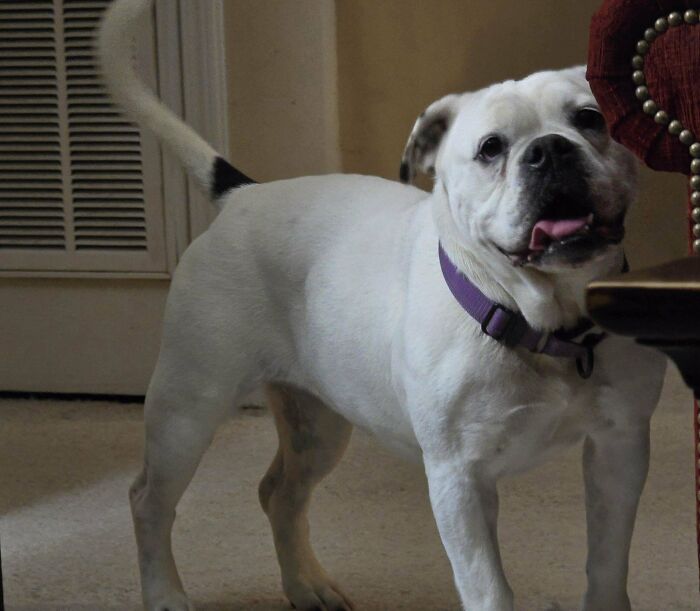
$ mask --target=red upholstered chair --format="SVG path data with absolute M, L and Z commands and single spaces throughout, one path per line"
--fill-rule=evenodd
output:
M 700 0 L 606 0 L 592 21 L 588 72 L 588 79 L 615 138 L 630 149 L 651 168 L 685 174 L 689 190 L 689 230 L 691 257 L 592 284 L 588 292 L 588 305 L 591 316 L 610 331 L 633 336 L 642 343 L 659 348 L 675 361 L 689 386 L 694 389 L 696 399 L 694 419 L 699 553 L 700 549 L 700 451 L 698 400 L 700 396 L 700 244 L 700 15 Z

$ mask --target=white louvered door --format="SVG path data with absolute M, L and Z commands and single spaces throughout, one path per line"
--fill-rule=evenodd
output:
M 163 272 L 167 270 L 165 246 L 160 152 L 155 142 L 126 121 L 109 102 L 92 58 L 94 29 L 109 0 L 1 0 L 0 5 L 0 271 L 119 272 Z M 150 22 L 144 26 L 137 53 L 141 74 L 156 88 L 155 28 Z

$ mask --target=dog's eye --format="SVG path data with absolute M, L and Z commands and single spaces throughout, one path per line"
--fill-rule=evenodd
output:
M 499 136 L 490 136 L 483 141 L 479 150 L 478 157 L 484 161 L 490 161 L 503 154 L 506 148 L 504 141 Z
M 602 114 L 595 108 L 583 108 L 576 111 L 576 112 L 573 118 L 573 123 L 576 128 L 583 130 L 604 131 L 606 128 L 605 120 Z

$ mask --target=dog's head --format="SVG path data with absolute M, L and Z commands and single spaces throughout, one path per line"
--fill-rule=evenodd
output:
M 586 80 L 584 67 L 578 67 L 562 71 L 537 73 L 521 81 L 508 81 L 474 93 L 448 96 L 432 104 L 417 120 L 406 147 L 401 167 L 401 179 L 409 183 L 419 171 L 436 176 L 435 193 L 443 196 L 450 237 L 469 250 L 477 248 L 499 257 L 509 265 L 524 266 L 548 273 L 557 273 L 598 260 L 623 239 L 625 214 L 635 194 L 637 165 L 631 153 L 612 140 Z

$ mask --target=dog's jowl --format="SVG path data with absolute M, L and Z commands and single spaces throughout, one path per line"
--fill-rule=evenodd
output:
M 310 545 L 307 511 L 314 486 L 338 464 L 354 426 L 364 427 L 392 448 L 424 464 L 434 515 L 465 610 L 511 611 L 515 600 L 501 566 L 496 533 L 498 480 L 553 456 L 564 446 L 582 441 L 589 537 L 584 611 L 629 611 L 627 588 L 628 554 L 638 501 L 646 477 L 649 454 L 649 421 L 659 395 L 664 371 L 664 358 L 626 339 L 604 336 L 585 320 L 584 287 L 592 280 L 623 269 L 624 218 L 635 196 L 635 161 L 609 135 L 581 68 L 544 73 L 436 101 L 417 119 L 404 153 L 400 174 L 407 183 L 420 171 L 434 175 L 433 192 L 374 177 L 332 175 L 256 184 L 222 160 L 197 134 L 161 105 L 128 64 L 131 28 L 150 7 L 150 0 L 119 0 L 110 8 L 100 34 L 100 59 L 111 93 L 140 125 L 153 131 L 175 153 L 221 211 L 209 229 L 188 248 L 175 273 L 167 305 L 161 353 L 145 399 L 146 449 L 144 468 L 131 490 L 144 604 L 149 611 L 182 611 L 191 608 L 173 559 L 171 537 L 175 509 L 220 421 L 251 390 L 264 385 L 279 433 L 279 449 L 259 487 L 260 502 L 271 523 L 285 594 L 296 609 L 340 611 L 354 608 L 348 597 L 320 565 Z

